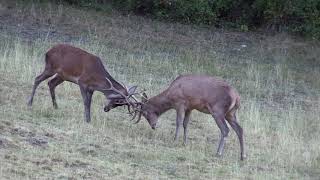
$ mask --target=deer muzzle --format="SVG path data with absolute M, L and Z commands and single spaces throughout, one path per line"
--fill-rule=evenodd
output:
M 111 110 L 111 108 L 107 106 L 105 106 L 104 109 L 105 112 L 107 112 Z

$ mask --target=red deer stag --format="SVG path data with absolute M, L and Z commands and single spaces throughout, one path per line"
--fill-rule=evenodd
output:
M 220 140 L 217 152 L 217 156 L 222 156 L 226 137 L 228 136 L 229 130 L 226 121 L 229 123 L 236 133 L 239 139 L 241 155 L 241 160 L 245 159 L 243 141 L 243 131 L 240 125 L 237 123 L 236 112 L 240 105 L 240 97 L 236 90 L 229 85 L 224 81 L 217 78 L 203 75 L 183 75 L 185 76 L 180 76 L 174 80 L 168 88 L 158 95 L 148 99 L 145 95 L 145 100 L 136 104 L 142 109 L 136 108 L 136 112 L 140 112 L 136 124 L 141 120 L 141 114 L 146 118 L 152 129 L 155 129 L 157 122 L 159 116 L 170 109 L 175 109 L 177 113 L 176 120 L 176 128 L 174 140 L 176 141 L 178 136 L 180 126 L 183 122 L 184 132 L 184 144 L 186 144 L 187 138 L 187 127 L 190 117 L 191 111 L 195 109 L 201 112 L 212 115 L 221 132 Z
M 68 45 L 60 44 L 51 48 L 45 55 L 45 70 L 38 76 L 35 79 L 31 95 L 28 102 L 28 106 L 32 106 L 33 99 L 36 89 L 41 82 L 52 76 L 54 76 L 48 83 L 54 108 L 58 108 L 55 97 L 55 88 L 60 84 L 66 81 L 72 82 L 79 85 L 84 104 L 84 113 L 86 122 L 90 122 L 91 119 L 90 114 L 91 99 L 94 91 L 100 91 L 106 96 L 106 103 L 104 109 L 106 112 L 118 106 L 125 105 L 130 105 L 129 99 L 134 93 L 136 86 L 134 86 L 128 89 L 115 80 L 106 70 L 100 58 L 81 49 Z

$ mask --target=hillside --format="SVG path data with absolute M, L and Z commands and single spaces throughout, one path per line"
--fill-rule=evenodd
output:
M 0 179 L 191 179 L 318 179 L 320 175 L 320 122 L 320 49 L 319 42 L 303 40 L 284 34 L 271 36 L 252 32 L 244 33 L 211 28 L 203 28 L 175 23 L 166 23 L 131 15 L 124 16 L 111 9 L 109 13 L 77 8 L 67 5 L 20 3 L 2 0 L 0 5 Z M 100 93 L 95 92 L 92 105 L 92 122 L 88 124 L 84 122 L 82 100 L 78 86 L 65 82 L 55 90 L 59 109 L 55 110 L 52 106 L 47 83 L 42 83 L 36 93 L 33 108 L 28 108 L 26 104 L 34 79 L 44 69 L 44 53 L 56 43 L 67 43 L 84 49 L 101 57 L 111 75 L 128 85 L 138 85 L 140 90 L 145 89 L 150 97 L 164 90 L 179 74 L 207 74 L 222 77 L 238 90 L 241 96 L 241 108 L 238 113 L 240 123 L 244 130 L 247 158 L 243 163 L 239 159 L 239 147 L 235 132 L 231 130 L 226 142 L 224 158 L 214 157 L 218 145 L 219 130 L 211 116 L 199 113 L 194 111 L 189 125 L 188 146 L 182 146 L 182 133 L 177 144 L 173 142 L 175 127 L 175 111 L 170 111 L 159 118 L 159 127 L 154 132 L 144 119 L 136 125 L 129 121 L 130 117 L 124 108 L 115 109 L 107 113 L 103 111 L 104 96 Z

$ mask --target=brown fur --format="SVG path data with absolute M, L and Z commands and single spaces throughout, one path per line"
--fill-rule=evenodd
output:
M 31 95 L 27 105 L 31 106 L 32 104 L 34 95 L 36 89 L 40 83 L 50 77 L 54 76 L 48 83 L 53 105 L 57 109 L 57 104 L 55 98 L 55 88 L 64 81 L 68 81 L 79 85 L 84 102 L 86 122 L 90 122 L 91 119 L 90 114 L 90 110 L 92 95 L 94 91 L 100 91 L 106 96 L 107 104 L 104 109 L 108 111 L 113 108 L 120 105 L 124 105 L 124 96 L 129 96 L 128 90 L 114 79 L 106 70 L 100 58 L 85 51 L 79 48 L 64 44 L 60 44 L 51 48 L 45 55 L 45 68 L 42 74 L 36 77 Z M 122 97 L 118 95 L 122 93 Z M 112 98 L 110 97 L 118 97 L 119 98 Z M 110 89 L 111 87 L 115 90 Z
M 180 126 L 183 122 L 184 130 L 184 143 L 186 143 L 187 126 L 190 118 L 191 111 L 195 109 L 199 111 L 213 116 L 221 132 L 221 137 L 217 154 L 222 155 L 224 144 L 224 137 L 228 136 L 229 129 L 226 123 L 226 120 L 236 132 L 239 139 L 241 151 L 241 159 L 244 159 L 242 130 L 236 119 L 236 112 L 240 105 L 240 97 L 237 91 L 220 78 L 203 75 L 183 75 L 175 79 L 168 88 L 158 95 L 151 98 L 142 106 L 142 113 L 154 130 L 159 116 L 163 113 L 170 109 L 175 109 L 177 113 L 176 126 L 175 141 L 177 138 Z

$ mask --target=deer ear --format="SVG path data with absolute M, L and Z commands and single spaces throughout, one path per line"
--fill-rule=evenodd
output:
M 134 94 L 137 88 L 137 86 L 133 86 L 128 89 L 128 94 L 130 95 Z

